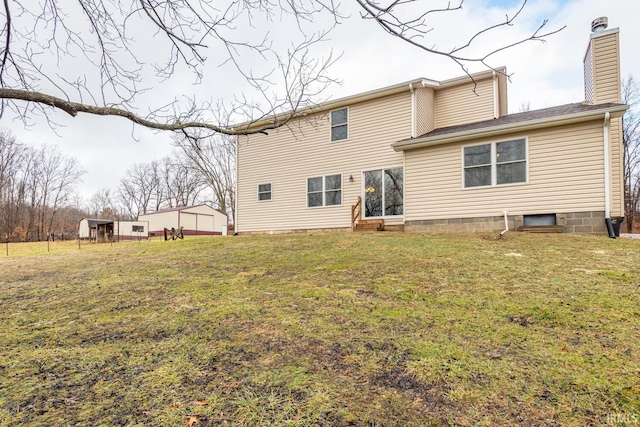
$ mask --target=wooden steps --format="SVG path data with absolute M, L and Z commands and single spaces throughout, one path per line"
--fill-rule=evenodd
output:
M 535 233 L 564 233 L 564 226 L 560 225 L 540 225 L 538 226 L 522 226 L 518 227 L 518 231 L 524 232 Z
M 359 220 L 354 227 L 354 231 L 382 231 L 384 228 L 384 220 L 380 219 L 374 220 Z

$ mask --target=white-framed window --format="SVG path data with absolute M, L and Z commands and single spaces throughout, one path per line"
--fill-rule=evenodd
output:
M 462 147 L 463 165 L 463 187 L 467 188 L 526 183 L 527 179 L 527 142 L 525 138 Z
M 272 187 L 271 183 L 266 183 L 264 184 L 258 184 L 258 201 L 270 201 L 272 197 Z
M 132 225 L 132 232 L 144 232 L 144 226 L 140 225 Z
M 331 175 L 307 178 L 307 207 L 312 207 L 333 206 L 342 204 L 342 178 L 341 174 L 337 174 Z
M 344 108 L 332 111 L 331 111 L 330 115 L 331 127 L 331 142 L 339 141 L 348 139 L 348 108 Z
M 403 215 L 403 191 L 404 186 L 403 177 L 403 167 L 396 167 L 368 171 L 364 171 L 364 213 L 365 217 L 373 217 L 394 216 Z

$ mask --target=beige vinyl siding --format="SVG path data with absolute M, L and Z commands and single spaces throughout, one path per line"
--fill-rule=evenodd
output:
M 458 85 L 436 89 L 435 94 L 435 128 L 447 127 L 466 123 L 492 119 L 494 118 L 494 109 L 493 78 L 478 80 L 475 94 L 473 82 L 469 81 Z
M 593 65 L 592 44 L 591 39 L 584 59 L 584 82 L 585 100 L 589 103 L 593 104 L 594 99 L 593 88 Z
M 330 143 L 329 113 L 319 114 L 292 122 L 289 127 L 271 131 L 268 136 L 259 134 L 238 138 L 238 196 L 237 224 L 239 232 L 264 231 L 285 231 L 299 229 L 342 228 L 350 227 L 351 206 L 361 194 L 362 171 L 403 165 L 403 154 L 395 152 L 389 145 L 394 142 L 411 136 L 411 94 L 406 92 L 349 106 L 349 139 Z M 324 176 L 342 174 L 342 206 L 307 208 L 307 178 Z M 272 183 L 272 201 L 257 202 L 257 184 L 266 182 Z M 384 221 L 388 224 L 403 224 L 402 217 Z M 349 182 L 350 175 L 354 177 L 354 182 Z
M 603 127 L 601 120 L 587 123 L 509 135 L 496 139 L 469 140 L 465 143 L 458 143 L 406 151 L 406 166 L 405 175 L 406 187 L 411 189 L 411 193 L 405 195 L 405 217 L 406 221 L 451 218 L 491 216 L 501 215 L 506 210 L 511 215 L 595 211 L 604 210 L 604 181 L 602 137 Z M 471 144 L 515 139 L 528 137 L 528 183 L 478 188 L 462 189 L 462 147 Z
M 593 54 L 594 84 L 594 103 L 597 104 L 609 102 L 620 102 L 621 97 L 619 62 L 619 34 L 617 32 L 592 39 Z
M 433 130 L 435 126 L 434 117 L 434 92 L 433 88 L 422 88 L 417 90 L 416 91 L 416 136 L 422 135 Z
M 504 71 L 498 73 L 498 88 L 499 94 L 498 92 L 499 104 L 499 111 L 500 117 L 504 116 L 508 114 L 508 108 L 507 85 L 507 79 L 506 72 L 505 68 Z

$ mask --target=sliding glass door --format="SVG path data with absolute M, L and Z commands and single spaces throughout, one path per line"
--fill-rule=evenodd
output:
M 376 217 L 395 216 L 403 214 L 403 168 L 399 168 L 383 169 L 364 172 L 364 213 L 365 217 Z

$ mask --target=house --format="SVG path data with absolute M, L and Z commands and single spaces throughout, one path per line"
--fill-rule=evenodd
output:
M 205 204 L 201 204 L 194 206 L 178 207 L 161 210 L 137 216 L 139 221 L 147 221 L 149 224 L 149 231 L 157 236 L 162 235 L 165 228 L 169 229 L 173 228 L 178 229 L 183 228 L 183 235 L 226 235 L 227 225 L 227 216 L 219 211 Z
M 125 240 L 133 240 L 148 239 L 149 223 L 146 221 L 123 221 L 103 219 L 96 219 L 84 218 L 79 222 L 78 231 L 78 235 L 80 239 L 86 239 L 96 242 L 105 242 Z
M 504 68 L 474 74 L 439 82 L 423 78 L 328 102 L 299 112 L 286 128 L 237 138 L 237 182 L 236 231 L 240 233 L 282 232 L 327 229 L 349 230 L 372 221 L 376 227 L 409 231 L 495 231 L 542 226 L 565 232 L 607 234 L 607 224 L 623 216 L 622 117 L 628 107 L 620 102 L 619 29 L 606 29 L 606 18 L 594 21 L 584 59 L 585 99 L 578 103 L 507 115 L 507 85 Z M 264 121 L 236 126 L 249 128 L 269 123 Z

